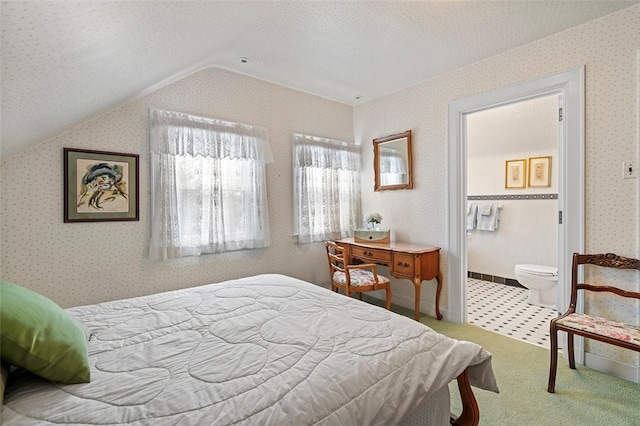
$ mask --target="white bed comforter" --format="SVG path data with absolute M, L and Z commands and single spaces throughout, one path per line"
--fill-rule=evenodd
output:
M 91 384 L 58 385 L 23 374 L 12 378 L 2 411 L 2 424 L 94 424 L 204 425 L 219 424 L 299 425 L 312 424 L 337 425 L 394 425 L 471 365 L 473 385 L 497 392 L 488 352 L 476 344 L 450 339 L 415 321 L 293 278 L 281 275 L 261 275 L 253 277 L 143 297 L 68 309 L 90 329 L 89 353 L 92 370 Z

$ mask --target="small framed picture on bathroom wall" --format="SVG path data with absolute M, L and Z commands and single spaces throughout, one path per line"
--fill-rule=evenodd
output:
M 529 161 L 528 168 L 528 187 L 551 187 L 551 156 L 545 156 L 543 157 L 532 157 L 527 160 Z
M 520 188 L 526 188 L 526 166 L 527 162 L 526 159 L 515 159 L 513 160 L 507 160 L 505 163 L 505 188 L 509 189 Z

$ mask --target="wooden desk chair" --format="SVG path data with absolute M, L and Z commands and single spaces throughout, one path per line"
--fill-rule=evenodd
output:
M 587 264 L 610 268 L 640 270 L 640 260 L 619 256 L 611 253 L 605 254 L 573 254 L 570 302 L 569 309 L 562 315 L 550 321 L 551 354 L 548 392 L 554 393 L 557 366 L 558 350 L 558 331 L 567 331 L 567 351 L 570 369 L 575 369 L 574 343 L 574 334 L 606 343 L 640 352 L 640 328 L 636 325 L 631 324 L 632 319 L 627 323 L 620 322 L 576 312 L 577 297 L 578 291 L 586 291 L 602 293 L 611 293 L 623 298 L 630 298 L 634 304 L 640 297 L 640 292 L 627 291 L 613 286 L 578 283 L 578 268 Z
M 386 309 L 391 310 L 391 294 L 390 281 L 387 277 L 376 274 L 376 265 L 371 263 L 366 263 L 355 265 L 349 265 L 345 260 L 345 252 L 344 248 L 331 241 L 325 243 L 329 263 L 331 278 L 331 289 L 334 291 L 343 290 L 346 296 L 350 297 L 351 293 L 359 293 L 360 299 L 363 292 L 382 290 L 386 290 Z

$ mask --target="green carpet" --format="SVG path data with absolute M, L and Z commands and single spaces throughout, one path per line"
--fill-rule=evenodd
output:
M 478 343 L 492 354 L 492 363 L 500 394 L 473 388 L 480 408 L 480 424 L 490 426 L 501 425 L 553 426 L 557 425 L 606 426 L 640 425 L 640 385 L 581 366 L 572 371 L 568 366 L 568 362 L 559 356 L 555 395 L 547 392 L 549 365 L 549 350 L 545 348 L 500 335 L 470 324 L 455 324 L 423 315 L 420 321 L 438 332 L 453 338 Z M 452 413 L 460 414 L 461 408 L 457 385 L 454 381 L 450 386 L 452 397 Z M 393 311 L 413 318 L 413 311 L 394 305 Z M 379 303 L 367 298 L 370 302 Z
M 640 425 L 640 384 L 616 378 L 582 366 L 577 366 L 577 370 L 571 370 L 563 357 L 559 358 L 555 395 L 547 392 L 549 365 L 549 350 L 538 346 L 497 334 L 469 324 L 455 324 L 424 316 L 420 320 L 433 329 L 452 338 L 470 341 L 480 344 L 492 354 L 492 364 L 500 391 L 498 394 L 473 388 L 480 408 L 480 425 L 591 425 L 595 426 L 612 425 Z M 452 412 L 460 414 L 461 406 L 456 384 L 451 384 L 450 388 L 452 396 Z

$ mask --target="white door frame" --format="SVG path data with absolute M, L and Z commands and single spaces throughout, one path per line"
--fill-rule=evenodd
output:
M 585 190 L 584 177 L 585 143 L 584 139 L 585 117 L 585 70 L 582 66 L 561 73 L 453 101 L 449 105 L 448 121 L 449 139 L 449 247 L 447 273 L 447 310 L 444 317 L 449 321 L 463 323 L 467 320 L 466 304 L 467 260 L 466 237 L 467 158 L 466 115 L 475 112 L 515 102 L 551 94 L 561 94 L 564 103 L 563 118 L 560 128 L 562 135 L 559 145 L 558 154 L 559 159 L 558 208 L 563 218 L 558 234 L 558 272 L 559 276 L 558 297 L 558 311 L 563 312 L 568 308 L 571 273 L 571 260 L 573 252 L 584 252 L 584 198 Z M 583 360 L 582 342 L 576 341 L 577 360 Z

